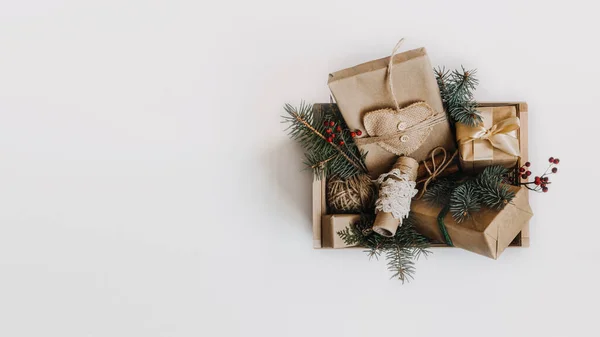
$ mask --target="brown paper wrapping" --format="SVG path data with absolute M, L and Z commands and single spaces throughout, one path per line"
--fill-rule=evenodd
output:
M 529 205 L 526 188 L 512 186 L 511 189 L 516 192 L 515 197 L 501 212 L 483 208 L 480 212 L 475 213 L 471 219 L 466 220 L 459 224 L 454 221 L 450 212 L 444 217 L 444 222 L 454 246 L 459 247 L 490 258 L 497 259 L 504 250 L 527 224 L 533 213 Z M 436 241 L 444 242 L 444 238 L 439 228 L 437 218 L 441 210 L 441 207 L 433 207 L 424 201 L 420 200 L 413 200 L 411 207 L 412 214 L 416 217 L 416 229 L 425 236 Z
M 397 219 L 393 217 L 391 213 L 385 212 L 378 212 L 373 225 L 373 231 L 385 237 L 392 237 L 396 234 L 397 228 L 402 224 L 402 219 Z M 391 170 L 398 168 L 400 172 L 408 175 L 410 181 L 415 181 L 417 177 L 418 166 L 419 166 L 418 162 L 412 158 L 403 156 L 398 158 Z
M 352 247 L 346 244 L 339 236 L 337 233 L 342 230 L 343 230 L 352 224 L 360 220 L 360 215 L 356 214 L 337 214 L 333 215 L 324 215 L 321 220 L 322 228 L 321 239 L 322 243 L 322 247 L 329 248 L 341 248 Z
M 386 74 L 389 61 L 389 56 L 330 74 L 328 84 L 332 93 L 349 128 L 363 131 L 363 137 L 367 135 L 363 120 L 365 114 L 379 109 L 395 107 L 388 85 Z M 394 55 L 392 74 L 394 91 L 401 108 L 423 100 L 438 114 L 444 114 L 438 86 L 428 57 L 425 48 L 421 48 Z M 452 153 L 455 148 L 455 143 L 448 121 L 436 125 L 420 147 L 408 155 L 418 161 L 424 160 L 432 149 L 438 146 L 442 146 Z M 370 174 L 374 178 L 390 170 L 397 157 L 377 144 L 368 144 L 358 147 L 367 153 L 365 162 Z
M 495 148 L 486 140 L 476 140 L 468 143 L 459 145 L 459 157 L 462 169 L 466 172 L 480 172 L 486 167 L 492 165 L 500 165 L 509 168 L 513 168 L 516 164 L 519 157 L 507 153 Z M 483 112 L 483 115 L 492 114 L 492 119 L 486 118 L 483 119 L 483 127 L 488 129 L 499 122 L 512 117 L 516 117 L 516 110 L 515 106 L 500 106 L 496 107 L 480 107 L 476 110 Z M 458 123 L 456 125 L 456 137 L 457 141 L 466 137 L 468 126 Z M 479 160 L 475 158 L 481 155 L 476 156 L 476 150 L 480 153 L 488 153 Z M 518 137 L 518 134 L 515 130 L 507 134 Z

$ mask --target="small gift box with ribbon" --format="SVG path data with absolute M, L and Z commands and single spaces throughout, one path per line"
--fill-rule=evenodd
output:
M 520 127 L 520 121 L 517 116 L 516 107 L 512 106 L 478 107 L 483 122 L 478 126 L 473 127 L 460 123 L 456 123 L 456 136 L 459 146 L 460 160 L 461 166 L 465 172 L 478 172 L 491 165 L 500 165 L 508 168 L 512 168 L 516 165 L 520 155 L 520 149 L 518 135 L 518 130 Z

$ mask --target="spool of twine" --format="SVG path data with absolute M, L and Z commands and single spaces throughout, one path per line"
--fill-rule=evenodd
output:
M 331 213 L 358 213 L 372 210 L 376 195 L 376 186 L 368 175 L 361 174 L 347 179 L 336 177 L 329 178 L 327 182 L 327 203 Z
M 385 237 L 393 237 L 402 222 L 402 218 L 398 219 L 393 216 L 392 213 L 380 211 L 376 216 L 373 227 L 373 231 Z M 403 156 L 398 158 L 392 169 L 400 169 L 401 174 L 407 174 L 409 181 L 416 181 L 419 164 L 416 160 L 410 157 Z M 394 179 L 394 177 L 389 177 L 386 179 Z

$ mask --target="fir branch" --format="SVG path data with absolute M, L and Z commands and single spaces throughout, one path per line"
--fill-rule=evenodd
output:
M 477 177 L 476 181 L 480 194 L 481 203 L 485 206 L 492 209 L 499 210 L 503 209 L 514 197 L 515 193 L 509 189 L 509 186 L 503 183 L 509 171 L 505 168 L 498 165 L 494 165 L 485 168 L 483 172 Z
M 450 198 L 450 210 L 452 213 L 454 220 L 459 223 L 471 217 L 472 213 L 479 211 L 481 206 L 479 191 L 476 189 L 476 185 L 471 181 L 467 181 L 454 189 Z
M 458 103 L 462 103 L 466 101 L 471 101 L 473 98 L 473 92 L 478 84 L 478 81 L 475 76 L 476 70 L 467 70 L 461 65 L 461 71 L 457 70 L 452 71 L 449 82 L 452 84 L 450 88 L 450 92 L 449 103 L 451 104 Z
M 507 183 L 509 179 L 509 169 L 496 165 L 487 167 L 478 175 L 474 177 L 461 178 L 457 175 L 450 176 L 433 183 L 424 194 L 424 200 L 435 206 L 444 207 L 448 207 L 453 216 L 454 220 L 459 223 L 471 217 L 474 213 L 479 211 L 483 206 L 495 210 L 502 210 L 507 204 L 511 202 L 515 195 Z
M 503 182 L 504 182 L 506 178 L 510 171 L 506 168 L 502 166 L 498 165 L 492 165 L 494 166 L 489 166 L 485 168 L 479 176 L 478 175 L 479 180 L 490 180 L 498 183 Z
M 443 68 L 434 69 L 434 71 L 444 107 L 450 118 L 455 121 L 472 126 L 478 125 L 482 121 L 480 113 L 476 109 L 477 105 L 473 98 L 473 92 L 478 84 L 478 80 L 475 76 L 476 70 L 467 70 L 461 66 L 461 70 L 454 70 L 450 72 Z
M 508 185 L 495 183 L 493 184 L 486 184 L 480 182 L 479 184 L 481 192 L 481 203 L 485 206 L 492 209 L 497 210 L 501 210 L 514 198 L 515 194 L 514 192 L 510 190 Z
M 449 90 L 447 83 L 448 83 L 449 75 L 450 72 L 443 67 L 439 67 L 435 69 L 434 68 L 434 72 L 443 102 L 446 102 L 449 97 Z
M 445 177 L 438 180 L 433 184 L 428 187 L 423 196 L 423 200 L 434 206 L 440 206 L 442 207 L 449 204 L 452 192 L 458 183 L 458 176 L 453 176 Z
M 481 114 L 477 110 L 477 104 L 472 101 L 458 101 L 455 103 L 449 103 L 447 109 L 448 113 L 452 118 L 456 122 L 472 126 L 479 125 L 482 121 Z
M 286 129 L 292 139 L 297 140 L 305 150 L 305 164 L 313 170 L 316 177 L 320 179 L 334 174 L 344 178 L 348 178 L 357 174 L 368 172 L 364 163 L 364 156 L 358 149 L 349 136 L 347 128 L 337 109 L 331 107 L 317 116 L 312 106 L 302 102 L 298 109 L 288 104 L 283 107 L 287 114 L 283 118 L 283 122 L 290 124 Z M 343 131 L 338 134 L 341 139 L 334 141 L 325 136 L 328 128 L 323 125 L 324 121 L 335 121 L 336 125 L 343 126 Z M 344 142 L 341 146 L 340 140 Z
M 375 218 L 375 214 L 363 214 L 358 222 L 337 233 L 347 245 L 357 245 L 367 248 L 366 252 L 370 259 L 374 258 L 378 259 L 380 255 L 385 255 L 388 269 L 393 273 L 392 278 L 397 278 L 403 282 L 413 279 L 415 268 L 414 262 L 422 256 L 427 256 L 431 253 L 428 249 L 429 245 L 429 241 L 415 230 L 416 219 L 411 215 L 403 221 L 403 224 L 398 229 L 394 237 L 390 238 L 384 237 L 372 231 L 372 226 Z
M 357 245 L 359 244 L 361 239 L 361 235 L 355 231 L 355 226 L 351 225 L 342 230 L 337 232 L 337 233 L 342 240 L 348 245 Z
M 413 279 L 413 275 L 415 271 L 414 261 L 410 258 L 412 253 L 409 249 L 400 247 L 399 246 L 395 246 L 385 250 L 386 257 L 388 270 L 394 274 L 390 277 L 399 279 L 403 283 L 406 281 Z

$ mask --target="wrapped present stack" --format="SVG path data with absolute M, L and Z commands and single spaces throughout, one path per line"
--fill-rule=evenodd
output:
M 430 246 L 453 246 L 496 260 L 508 246 L 526 247 L 529 243 L 529 221 L 533 214 L 529 202 L 529 191 L 548 192 L 551 175 L 558 172 L 559 159 L 550 157 L 548 170 L 539 176 L 533 176 L 527 157 L 527 104 L 523 102 L 493 103 L 476 103 L 472 94 L 478 84 L 475 71 L 462 69 L 453 71 L 432 67 L 425 48 L 400 52 L 402 40 L 394 47 L 390 56 L 331 73 L 327 82 L 336 103 L 294 106 L 285 105 L 290 135 L 304 146 L 306 153 L 306 164 L 314 170 L 313 195 L 313 242 L 315 248 L 367 248 L 369 254 L 386 254 L 389 269 L 402 281 L 412 278 L 414 267 L 411 261 L 429 253 Z M 412 266 L 406 269 L 406 261 Z

